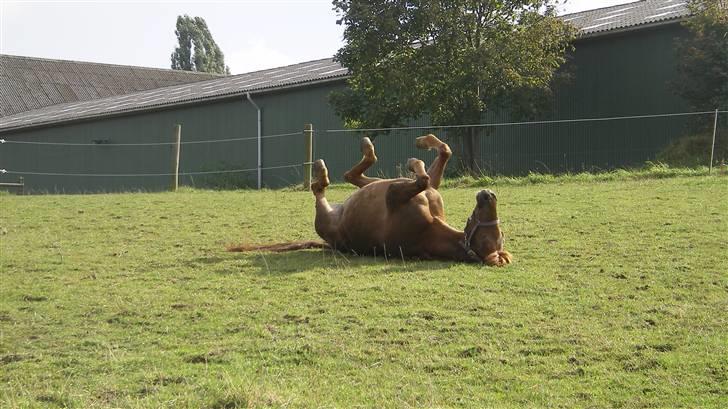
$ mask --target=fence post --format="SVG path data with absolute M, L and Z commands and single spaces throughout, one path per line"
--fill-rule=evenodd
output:
M 313 147 L 313 129 L 312 124 L 305 124 L 303 134 L 304 132 L 305 150 L 305 159 L 303 172 L 304 178 L 303 184 L 303 188 L 308 191 L 311 185 L 313 153 L 312 151 Z
M 175 139 L 174 150 L 172 158 L 172 178 L 171 191 L 176 192 L 178 188 L 179 182 L 179 167 L 180 157 L 181 135 L 181 125 L 177 124 L 175 127 Z
M 24 186 L 24 177 L 20 176 L 22 177 L 19 177 L 18 182 L 20 186 L 19 187 L 19 193 L 20 195 L 24 195 L 25 191 Z
M 710 158 L 709 171 L 709 175 L 712 171 L 714 156 L 714 151 L 717 129 L 719 110 L 717 107 L 715 110 L 714 126 L 712 139 L 711 150 Z

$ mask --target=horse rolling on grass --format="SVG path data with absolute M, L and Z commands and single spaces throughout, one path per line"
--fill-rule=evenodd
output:
M 314 248 L 329 248 L 361 255 L 385 255 L 389 257 L 412 257 L 424 259 L 438 259 L 480 263 L 492 266 L 502 266 L 511 262 L 512 255 L 503 249 L 503 234 L 499 225 L 496 195 L 490 190 L 483 190 L 476 194 L 476 205 L 462 232 L 446 224 L 442 197 L 438 191 L 446 165 L 452 154 L 450 147 L 431 134 L 416 138 L 416 146 L 421 149 L 437 149 L 438 155 L 426 172 L 423 161 L 413 158 L 408 160 L 406 167 L 416 175 L 414 179 L 405 178 L 385 179 L 367 177 L 363 173 L 377 161 L 373 144 L 366 136 L 361 143 L 363 157 L 360 162 L 343 175 L 346 181 L 360 188 L 341 204 L 330 205 L 324 194 L 330 182 L 325 162 L 320 159 L 313 163 L 314 182 L 310 185 L 316 201 L 315 230 L 325 242 L 297 242 L 269 245 L 242 245 L 229 247 L 228 251 L 248 251 L 257 250 L 278 252 Z

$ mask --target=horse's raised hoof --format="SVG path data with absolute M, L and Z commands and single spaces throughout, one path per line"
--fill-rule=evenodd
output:
M 421 171 L 424 170 L 424 162 L 416 158 L 409 158 L 406 164 L 407 169 L 411 172 L 418 174 L 418 170 L 420 170 L 419 174 L 420 173 L 425 173 Z
M 428 150 L 433 149 L 437 149 L 444 143 L 437 138 L 437 137 L 432 134 L 422 136 L 418 137 L 415 144 L 417 148 L 422 149 Z
M 314 161 L 312 167 L 314 179 L 314 183 L 312 183 L 312 191 L 316 192 L 320 191 L 329 186 L 330 182 L 328 174 L 328 170 L 323 160 L 319 158 L 319 160 Z
M 362 137 L 360 148 L 361 148 L 361 152 L 366 158 L 371 159 L 376 162 L 377 158 L 375 153 L 374 146 L 369 137 Z

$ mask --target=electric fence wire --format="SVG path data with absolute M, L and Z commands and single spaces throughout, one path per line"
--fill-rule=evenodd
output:
M 432 126 L 409 126 L 399 127 L 377 128 L 343 129 L 327 129 L 319 130 L 319 132 L 333 133 L 346 132 L 368 132 L 391 131 L 421 130 L 430 129 L 447 129 L 470 128 L 479 128 L 526 125 L 536 125 L 566 123 L 596 122 L 618 120 L 657 118 L 684 116 L 691 116 L 721 113 L 728 113 L 728 111 L 714 111 L 685 112 L 681 113 L 660 114 L 627 116 L 622 116 L 599 118 L 582 118 L 576 119 L 554 120 L 515 122 L 487 123 L 483 124 L 471 124 Z
M 80 173 L 43 172 L 31 172 L 12 170 L 0 169 L 0 174 L 13 174 L 24 175 L 47 176 L 60 176 L 83 177 L 155 177 L 174 176 L 176 173 L 145 173 L 123 174 L 102 174 Z M 218 174 L 240 173 L 257 171 L 259 168 L 249 168 L 247 169 L 236 169 L 230 170 L 208 171 L 180 172 L 179 176 Z M 292 164 L 290 165 L 285 165 L 265 167 L 260 168 L 262 170 L 268 170 L 301 167 L 304 164 Z
M 158 142 L 124 143 L 75 143 L 53 142 L 23 141 L 0 139 L 0 144 L 15 144 L 63 146 L 95 146 L 112 147 L 135 146 L 153 146 L 176 145 L 176 142 Z M 183 141 L 179 145 L 214 143 L 253 140 L 257 140 L 259 137 L 245 137 L 241 138 L 231 138 L 207 140 Z M 261 136 L 261 139 L 266 139 L 289 136 L 299 135 L 303 132 L 296 132 L 268 135 Z

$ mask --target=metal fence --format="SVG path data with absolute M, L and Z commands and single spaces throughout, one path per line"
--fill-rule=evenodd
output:
M 417 150 L 414 145 L 414 138 L 431 132 L 450 145 L 454 154 L 448 169 L 450 174 L 466 172 L 489 175 L 524 175 L 530 172 L 555 174 L 571 172 L 595 172 L 643 166 L 647 161 L 660 161 L 660 154 L 672 143 L 689 139 L 699 143 L 689 149 L 700 150 L 705 159 L 695 158 L 690 165 L 717 163 L 727 160 L 728 144 L 728 111 L 703 112 L 526 122 L 514 122 L 434 127 L 424 126 L 361 130 L 319 130 L 315 137 L 315 157 L 325 159 L 331 174 L 340 175 L 360 159 L 358 140 L 363 136 L 375 136 L 374 141 L 379 161 L 370 170 L 370 174 L 390 177 L 400 175 L 408 158 L 415 157 L 428 161 L 434 158 L 434 153 Z M 711 145 L 715 145 L 713 161 L 709 160 Z M 712 131 L 716 131 L 715 143 L 711 144 Z M 468 155 L 467 148 L 471 147 L 472 154 Z M 470 144 L 465 140 L 473 135 Z M 469 155 L 473 160 L 467 164 Z
M 333 180 L 341 180 L 342 174 L 361 159 L 360 141 L 363 136 L 373 138 L 379 160 L 368 173 L 374 176 L 393 177 L 405 174 L 404 166 L 408 158 L 416 157 L 429 162 L 436 153 L 418 150 L 414 145 L 415 138 L 430 132 L 452 146 L 454 156 L 448 170 L 450 174 L 466 172 L 491 175 L 522 175 L 531 172 L 555 174 L 569 172 L 593 172 L 641 166 L 648 161 L 657 161 L 670 143 L 691 139 L 684 149 L 695 150 L 705 166 L 728 161 L 728 111 L 715 111 L 523 122 L 509 122 L 440 126 L 414 126 L 380 129 L 319 129 L 313 124 L 313 149 L 310 158 L 306 144 L 307 133 L 304 129 L 283 133 L 241 138 L 187 138 L 183 128 L 180 142 L 168 137 L 169 142 L 137 142 L 105 143 L 103 136 L 95 136 L 84 142 L 63 142 L 15 140 L 0 140 L 0 182 L 13 182 L 12 178 L 25 177 L 25 191 L 34 191 L 33 177 L 51 178 L 56 188 L 34 190 L 59 191 L 160 190 L 177 184 L 214 188 L 277 187 L 303 183 L 312 159 L 324 158 Z M 104 166 L 110 155 L 122 156 L 128 164 L 126 172 Z M 84 159 L 67 162 L 64 169 L 43 167 L 44 163 L 59 163 L 58 160 L 42 160 L 65 155 Z M 27 157 L 30 152 L 37 160 L 32 163 L 12 163 L 14 155 Z

